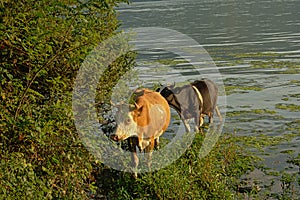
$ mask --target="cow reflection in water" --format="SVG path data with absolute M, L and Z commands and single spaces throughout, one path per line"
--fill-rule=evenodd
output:
M 134 169 L 134 176 L 137 177 L 137 168 L 139 161 L 137 154 L 137 146 L 140 151 L 144 151 L 148 155 L 147 159 L 148 167 L 151 168 L 151 157 L 154 146 L 157 146 L 159 141 L 159 137 L 165 132 L 170 122 L 170 109 L 168 103 L 164 97 L 162 97 L 160 93 L 151 90 L 145 89 L 139 89 L 134 92 L 134 105 L 126 106 L 125 105 L 119 106 L 118 112 L 116 117 L 117 127 L 116 131 L 111 135 L 111 139 L 115 141 L 121 141 L 129 138 L 129 147 L 132 154 L 132 161 Z

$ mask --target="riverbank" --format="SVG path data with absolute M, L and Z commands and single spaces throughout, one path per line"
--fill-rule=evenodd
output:
M 253 187 L 249 188 L 243 191 L 243 186 L 239 178 L 244 174 L 254 170 L 254 162 L 256 158 L 245 152 L 243 147 L 236 142 L 236 137 L 231 134 L 223 134 L 219 139 L 209 154 L 203 158 L 199 158 L 199 151 L 202 145 L 205 137 L 203 134 L 197 133 L 193 143 L 179 159 L 167 167 L 155 172 L 142 174 L 139 175 L 138 179 L 133 179 L 129 173 L 120 172 L 107 168 L 103 166 L 97 169 L 94 174 L 96 181 L 97 191 L 94 199 L 151 199 L 235 199 L 240 196 L 240 192 L 245 193 L 256 193 L 259 188 Z

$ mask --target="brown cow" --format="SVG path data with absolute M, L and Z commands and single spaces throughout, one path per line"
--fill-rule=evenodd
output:
M 151 152 L 153 151 L 155 143 L 158 143 L 159 137 L 164 133 L 168 126 L 170 121 L 170 109 L 167 101 L 157 92 L 152 91 L 147 89 L 141 89 L 134 92 L 134 100 L 135 102 L 127 111 L 123 109 L 119 109 L 117 115 L 116 120 L 117 124 L 117 128 L 115 133 L 111 135 L 111 139 L 115 141 L 120 141 L 129 138 L 129 146 L 131 146 L 133 167 L 135 168 L 134 175 L 137 178 L 137 172 L 136 172 L 139 160 L 137 156 L 136 147 L 138 147 L 140 151 L 143 151 L 148 154 L 148 166 L 150 169 L 151 163 Z

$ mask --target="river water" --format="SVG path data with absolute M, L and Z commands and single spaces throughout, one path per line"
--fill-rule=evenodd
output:
M 293 164 L 288 161 L 299 156 L 300 152 L 300 57 L 300 0 L 281 1 L 277 0 L 251 0 L 245 1 L 231 0 L 227 1 L 223 0 L 152 0 L 135 0 L 129 5 L 118 6 L 119 18 L 122 22 L 120 29 L 147 27 L 160 27 L 175 30 L 196 40 L 209 54 L 220 72 L 226 91 L 226 104 L 227 115 L 223 132 L 225 134 L 231 132 L 246 140 L 250 136 L 252 143 L 246 146 L 257 155 L 263 158 L 262 163 L 264 170 L 262 183 L 270 186 L 273 193 L 282 192 L 280 176 L 271 176 L 269 172 L 289 173 L 295 175 L 299 170 L 299 166 Z M 295 190 L 299 189 L 299 185 L 295 184 Z M 182 76 L 191 76 L 186 73 Z M 166 80 L 168 75 L 163 75 Z M 257 176 L 254 172 L 253 177 Z

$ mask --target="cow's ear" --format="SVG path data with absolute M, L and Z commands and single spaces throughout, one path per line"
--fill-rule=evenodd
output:
M 137 111 L 138 115 L 140 115 L 143 109 L 143 106 L 141 106 L 136 103 L 135 102 L 135 107 Z
M 142 106 L 138 105 L 135 101 L 134 106 L 135 104 L 135 109 L 139 110 Z

